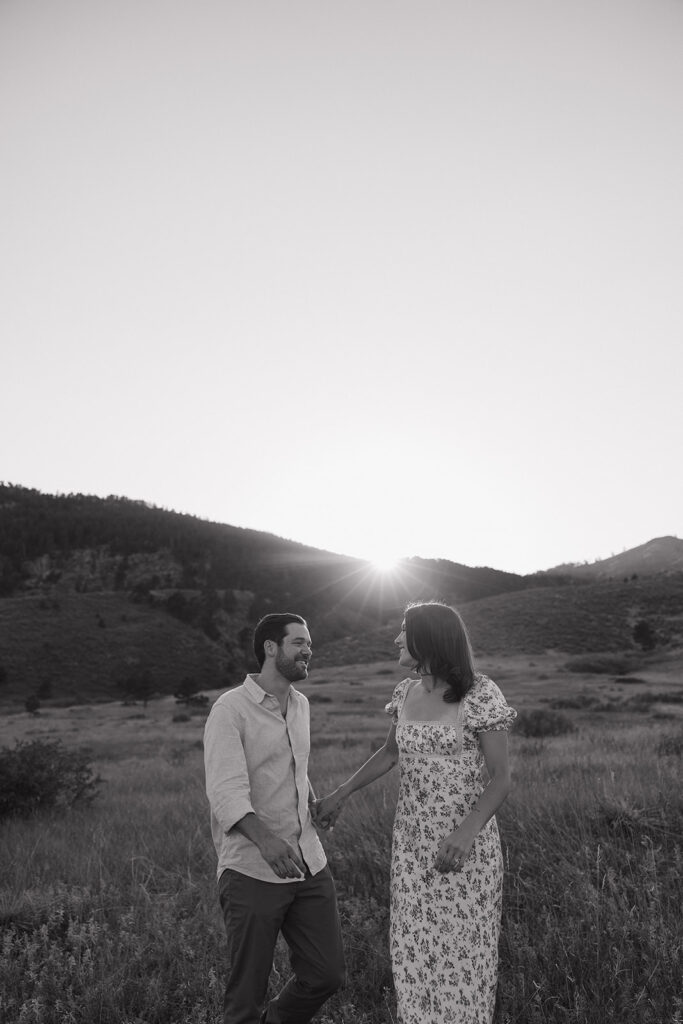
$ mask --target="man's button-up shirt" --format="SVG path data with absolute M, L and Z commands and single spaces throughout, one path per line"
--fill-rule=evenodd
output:
M 214 704 L 208 717 L 204 734 L 206 789 L 211 809 L 212 834 L 218 857 L 218 876 L 227 868 L 272 883 L 296 881 L 278 877 L 261 855 L 256 845 L 233 826 L 251 811 L 276 835 L 298 849 L 311 874 L 315 874 L 325 866 L 326 858 L 309 812 L 308 760 L 310 749 L 310 716 L 308 699 L 290 686 L 286 716 L 282 712 L 278 698 L 266 692 L 258 683 L 258 675 L 247 675 L 243 684 L 222 694 Z

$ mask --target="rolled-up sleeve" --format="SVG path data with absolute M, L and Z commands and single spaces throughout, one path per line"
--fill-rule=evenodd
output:
M 226 835 L 246 814 L 253 813 L 249 778 L 242 736 L 233 709 L 225 705 L 217 704 L 212 708 L 206 723 L 204 737 L 204 748 L 206 791 L 213 815 Z

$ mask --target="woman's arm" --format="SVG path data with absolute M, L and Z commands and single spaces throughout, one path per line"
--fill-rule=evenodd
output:
M 385 774 L 394 767 L 398 760 L 398 749 L 396 741 L 396 726 L 393 722 L 384 744 L 348 779 L 329 795 L 317 802 L 316 824 L 325 829 L 333 826 L 345 802 L 352 793 L 366 786 Z
M 461 870 L 470 852 L 477 834 L 495 813 L 505 800 L 511 790 L 511 779 L 508 754 L 507 732 L 503 730 L 479 733 L 479 737 L 490 781 L 470 811 L 457 828 L 444 838 L 438 849 L 435 867 L 441 872 Z

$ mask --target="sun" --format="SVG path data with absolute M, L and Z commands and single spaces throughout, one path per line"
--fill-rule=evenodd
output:
M 373 568 L 376 571 L 383 574 L 387 574 L 395 571 L 398 566 L 399 558 L 393 555 L 386 554 L 382 555 L 374 556 L 370 561 Z

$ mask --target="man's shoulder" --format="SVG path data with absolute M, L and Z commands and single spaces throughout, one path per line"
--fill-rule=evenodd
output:
M 247 696 L 244 683 L 241 683 L 221 693 L 212 705 L 212 709 L 219 707 L 230 709 L 238 707 L 243 704 Z

